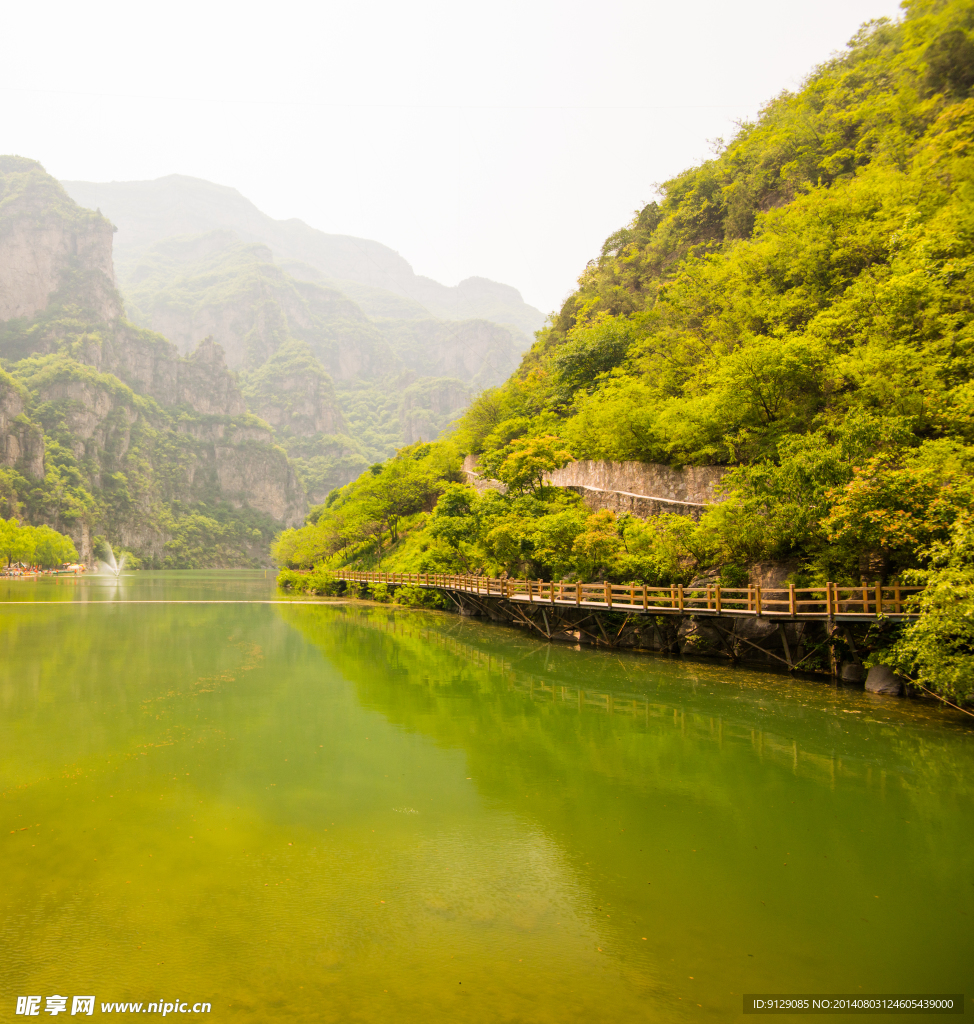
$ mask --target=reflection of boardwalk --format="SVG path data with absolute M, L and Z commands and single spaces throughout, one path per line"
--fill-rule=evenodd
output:
M 552 702 L 586 712 L 593 710 L 610 715 L 624 715 L 650 723 L 651 719 L 669 723 L 684 736 L 690 735 L 696 738 L 710 738 L 721 750 L 726 743 L 743 742 L 750 745 L 762 760 L 770 760 L 803 774 L 834 781 L 837 773 L 856 776 L 861 775 L 861 771 L 847 769 L 841 757 L 811 753 L 800 748 L 797 742 L 765 731 L 725 722 L 724 718 L 687 713 L 685 709 L 650 701 L 645 695 L 564 686 L 531 679 L 512 681 L 510 688 L 537 702 Z
M 748 745 L 758 757 L 804 777 L 834 785 L 837 778 L 856 779 L 885 789 L 887 778 L 886 770 L 831 752 L 815 752 L 802 747 L 797 740 L 740 722 L 689 710 L 685 706 L 663 703 L 641 693 L 559 683 L 522 669 L 512 661 L 431 629 L 410 627 L 404 617 L 366 616 L 355 618 L 355 624 L 390 635 L 419 641 L 424 647 L 435 646 L 497 678 L 505 689 L 537 704 L 550 705 L 569 712 L 623 717 L 647 729 L 651 727 L 672 729 L 684 737 L 698 742 L 711 743 L 720 751 L 727 745 Z M 433 693 L 439 688 L 435 675 L 420 675 L 425 686 Z
M 728 588 L 715 584 L 697 587 L 672 586 L 666 587 L 626 584 L 533 581 L 444 574 L 382 573 L 338 570 L 334 577 L 349 582 L 421 587 L 480 601 L 500 601 L 551 607 L 623 612 L 630 614 L 750 617 L 794 621 L 868 621 L 882 617 L 900 619 L 916 617 L 909 600 L 923 588 L 879 584 L 848 587 L 832 583 L 810 588 L 764 588 L 760 586 Z

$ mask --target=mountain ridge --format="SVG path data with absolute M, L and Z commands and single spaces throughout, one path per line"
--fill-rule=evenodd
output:
M 202 234 L 219 229 L 231 229 L 245 241 L 267 244 L 278 259 L 307 263 L 337 283 L 347 282 L 396 294 L 425 308 L 427 316 L 451 320 L 486 319 L 513 325 L 530 334 L 544 326 L 544 314 L 525 302 L 515 287 L 481 277 L 469 277 L 452 288 L 416 273 L 406 259 L 385 244 L 355 236 L 322 232 L 297 218 L 277 220 L 264 213 L 236 189 L 186 175 L 172 174 L 155 180 L 101 183 L 66 180 L 60 183 L 79 205 L 98 210 L 118 227 L 115 265 L 121 281 L 125 281 L 132 266 L 153 244 L 173 236 Z

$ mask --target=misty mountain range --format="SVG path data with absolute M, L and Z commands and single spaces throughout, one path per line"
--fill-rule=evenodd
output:
M 98 210 L 116 226 L 113 250 L 116 280 L 130 321 L 166 336 L 186 355 L 208 336 L 222 347 L 229 367 L 238 372 L 250 409 L 273 424 L 281 444 L 290 454 L 313 502 L 405 444 L 436 438 L 481 389 L 502 383 L 513 371 L 545 318 L 508 285 L 472 277 L 451 288 L 415 273 L 404 258 L 379 242 L 319 231 L 298 220 L 275 221 L 234 189 L 178 174 L 151 181 L 99 183 L 67 181 L 60 184 L 79 206 Z M 315 379 L 314 415 L 309 415 L 305 388 Z
M 452 288 L 415 273 L 405 258 L 381 243 L 345 235 L 326 234 L 297 219 L 278 221 L 263 213 L 235 189 L 183 175 L 172 175 L 151 181 L 98 183 L 75 181 L 60 182 L 67 192 L 80 206 L 101 211 L 118 228 L 114 249 L 116 272 L 123 290 L 140 262 L 158 243 L 177 237 L 232 232 L 240 242 L 261 243 L 269 249 L 278 265 L 294 278 L 330 284 L 357 302 L 369 316 L 402 319 L 485 320 L 513 326 L 530 335 L 544 324 L 544 314 L 524 302 L 516 288 L 474 276 Z

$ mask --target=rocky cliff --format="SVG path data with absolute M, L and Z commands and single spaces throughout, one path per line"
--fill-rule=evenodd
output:
M 0 467 L 17 470 L 30 481 L 44 478 L 44 440 L 42 431 L 29 421 L 25 414 L 30 393 L 0 368 Z
M 162 563 L 181 515 L 192 510 L 224 508 L 264 516 L 264 529 L 273 532 L 273 523 L 291 525 L 301 520 L 306 502 L 296 474 L 267 424 L 246 412 L 243 399 L 226 370 L 218 347 L 207 341 L 189 359 L 178 359 L 164 379 L 180 401 L 167 407 L 146 394 L 139 394 L 117 377 L 59 352 L 19 361 L 11 367 L 29 394 L 30 436 L 47 445 L 50 454 L 47 474 L 40 472 L 53 493 L 68 480 L 79 484 L 66 507 L 44 502 L 33 510 L 43 520 L 77 535 L 84 519 L 93 533 L 103 533 L 145 558 Z
M 244 391 L 250 409 L 282 433 L 297 437 L 310 437 L 319 433 L 334 434 L 345 432 L 345 423 L 338 406 L 332 381 L 306 343 L 295 340 L 287 341 L 259 370 L 247 376 Z
M 296 279 L 275 263 L 270 249 L 266 245 L 245 243 L 230 231 L 215 231 L 206 235 L 168 239 L 150 248 L 123 281 L 130 316 L 136 322 L 173 340 L 184 353 L 192 350 L 201 337 L 212 336 L 223 348 L 231 368 L 252 370 L 259 367 L 292 337 L 307 342 L 323 365 L 334 377 L 381 377 L 396 362 L 383 338 L 356 304 L 326 282 Z
M 266 559 L 267 542 L 280 526 L 301 522 L 307 501 L 298 477 L 269 424 L 249 413 L 235 375 L 228 369 L 221 346 L 207 337 L 185 356 L 169 340 L 126 321 L 112 283 L 112 226 L 99 214 L 79 209 L 37 163 L 0 157 L 0 301 L 5 315 L 0 323 L 0 356 L 8 370 L 0 376 L 0 493 L 4 512 L 70 532 L 83 551 L 90 551 L 89 539 L 101 533 L 154 565 L 256 564 Z
M 426 318 L 412 321 L 377 320 L 376 324 L 397 359 L 405 368 L 423 376 L 456 379 L 466 383 L 472 392 L 502 383 L 517 367 L 524 352 L 530 345 L 530 340 L 515 328 L 494 323 L 486 319 L 447 321 Z
M 118 316 L 121 310 L 115 287 L 112 260 L 112 224 L 99 213 L 79 208 L 38 162 L 15 156 L 1 156 L 0 161 L 0 321 L 33 317 L 53 304 L 75 304 L 92 311 L 98 320 L 108 320 Z
M 450 422 L 455 419 L 468 405 L 472 396 L 472 391 L 459 380 L 443 379 L 423 379 L 407 387 L 403 392 L 398 411 L 403 436 L 407 445 L 418 441 L 435 439 Z

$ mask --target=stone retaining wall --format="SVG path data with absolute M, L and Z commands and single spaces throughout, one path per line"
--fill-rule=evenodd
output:
M 698 518 L 706 506 L 722 499 L 715 494 L 716 486 L 726 471 L 724 467 L 686 467 L 678 469 L 659 464 L 634 462 L 586 461 L 572 462 L 546 476 L 546 483 L 576 491 L 591 509 L 609 509 L 618 514 L 628 513 L 644 519 L 668 512 Z M 470 483 L 480 492 L 490 488 L 505 493 L 507 489 L 502 482 L 479 476 L 477 456 L 467 455 L 462 467 Z
M 723 467 L 693 466 L 677 469 L 661 464 L 628 461 L 620 462 L 585 460 L 571 463 L 549 474 L 547 478 L 553 485 L 565 487 L 583 487 L 595 490 L 646 497 L 654 500 L 704 505 L 716 501 L 715 487 L 727 470 Z
M 608 509 L 619 515 L 626 513 L 641 518 L 647 518 L 666 513 L 689 516 L 697 520 L 707 506 L 700 504 L 666 500 L 649 496 L 576 485 L 568 485 L 563 489 L 572 490 L 579 494 L 587 506 L 594 510 Z

